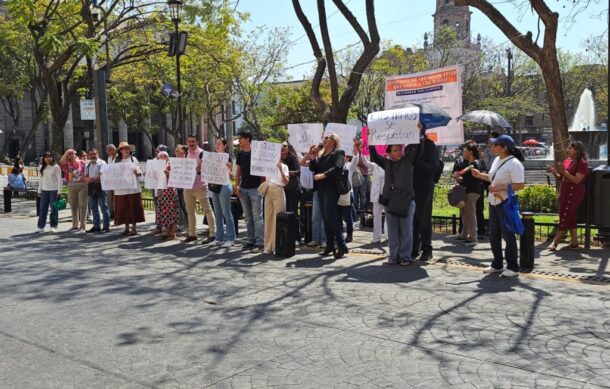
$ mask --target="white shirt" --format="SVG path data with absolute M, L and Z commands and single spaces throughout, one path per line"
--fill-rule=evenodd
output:
M 120 189 L 114 190 L 115 195 L 125 195 L 139 193 L 141 192 L 139 185 L 137 189 Z M 116 163 L 133 163 L 135 164 L 135 168 L 140 174 L 139 161 L 134 157 L 128 157 L 127 159 L 123 159 Z
M 488 174 L 492 185 L 523 183 L 525 182 L 524 175 L 524 168 L 521 162 L 517 158 L 510 156 L 503 159 L 496 157 L 493 162 Z M 508 196 L 507 191 L 503 191 L 494 193 L 490 192 L 488 197 L 490 205 L 500 205 Z M 496 194 L 501 196 L 501 199 L 495 196 Z
M 63 183 L 61 171 L 60 167 L 56 164 L 54 165 L 47 165 L 44 170 L 39 180 L 38 193 L 40 193 L 44 190 L 45 191 L 60 191 Z
M 365 155 L 359 155 L 355 157 L 361 159 L 364 165 L 369 169 L 369 174 L 372 170 L 371 186 L 370 191 L 370 199 L 371 203 L 378 203 L 380 196 L 382 192 L 385 180 L 385 170 L 376 164 L 370 161 Z
M 277 175 L 275 176 L 267 176 L 266 179 L 267 185 L 272 186 L 280 186 L 282 187 L 287 185 L 283 183 L 282 176 L 279 171 L 279 168 L 277 171 Z M 282 163 L 281 167 L 283 173 L 287 178 L 289 174 L 289 170 L 287 165 Z
M 88 177 L 92 178 L 96 178 L 99 176 L 100 172 L 101 166 L 106 164 L 106 162 L 98 158 L 95 163 L 93 162 L 89 162 L 85 168 L 85 176 Z
M 308 166 L 301 166 L 300 169 L 300 183 L 302 188 L 305 189 L 309 190 L 313 189 L 313 181 L 314 183 L 313 175 L 314 175 L 312 171 L 310 170 Z
M 107 163 L 114 163 L 116 159 L 116 154 L 113 158 L 113 156 L 108 156 L 107 161 Z

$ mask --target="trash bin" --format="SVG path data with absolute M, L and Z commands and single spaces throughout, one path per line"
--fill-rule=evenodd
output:
M 593 169 L 590 179 L 591 191 L 591 195 L 590 199 L 592 204 L 591 214 L 591 223 L 598 228 L 598 232 L 596 239 L 605 245 L 610 244 L 610 166 L 603 165 Z

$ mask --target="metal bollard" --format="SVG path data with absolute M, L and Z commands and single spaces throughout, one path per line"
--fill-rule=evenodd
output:
M 306 201 L 304 206 L 305 208 L 305 239 L 304 243 L 306 244 L 312 241 L 312 220 L 313 206 L 313 202 L 311 201 Z
M 12 197 L 12 190 L 9 188 L 4 188 L 3 192 L 4 206 L 4 212 L 9 214 L 12 210 L 12 203 L 11 205 Z
M 534 247 L 535 239 L 535 230 L 534 213 L 530 212 L 522 212 L 522 222 L 524 226 L 524 232 L 520 239 L 520 260 L 519 264 L 520 268 L 520 272 L 527 273 L 531 272 L 534 267 L 534 263 L 535 251 Z

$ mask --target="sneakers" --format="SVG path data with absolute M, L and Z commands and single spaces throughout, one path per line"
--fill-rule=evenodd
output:
M 211 237 L 209 237 L 202 241 L 202 245 L 210 244 L 214 242 L 215 242 L 215 237 L 209 236 Z
M 192 242 L 197 240 L 198 239 L 194 236 L 189 236 L 187 237 L 181 242 L 186 243 Z
M 49 231 L 51 233 L 55 233 L 57 232 L 57 228 L 56 227 L 52 227 Z
M 505 271 L 504 269 L 497 269 L 491 266 L 490 266 L 486 268 L 482 271 L 486 274 L 501 273 Z
M 473 241 L 466 241 L 462 243 L 464 246 L 469 247 L 473 247 L 477 245 L 477 242 Z
M 45 231 L 45 229 L 43 228 L 38 228 L 36 231 L 36 233 L 44 233 Z
M 85 231 L 87 233 L 94 233 L 102 231 L 100 227 L 93 227 L 91 228 L 90 229 Z
M 315 241 L 311 241 L 307 243 L 307 246 L 310 247 L 318 247 L 320 246 L 320 242 Z
M 225 241 L 222 245 L 221 247 L 224 248 L 230 248 L 234 246 L 235 245 L 233 241 Z
M 222 241 L 216 240 L 214 241 L 209 244 L 209 247 L 215 247 L 219 246 L 217 247 L 223 246 L 224 242 Z
M 500 275 L 502 277 L 515 277 L 519 276 L 519 272 L 516 272 L 509 269 L 505 269 Z
M 256 247 L 254 244 L 250 243 L 247 243 L 242 246 L 242 249 L 246 251 L 246 250 L 250 250 Z

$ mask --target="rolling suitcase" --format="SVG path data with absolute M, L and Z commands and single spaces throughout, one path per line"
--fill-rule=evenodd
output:
M 277 215 L 276 220 L 275 250 L 275 255 L 283 257 L 291 257 L 295 255 L 295 246 L 297 226 L 297 216 L 292 212 L 282 212 Z

